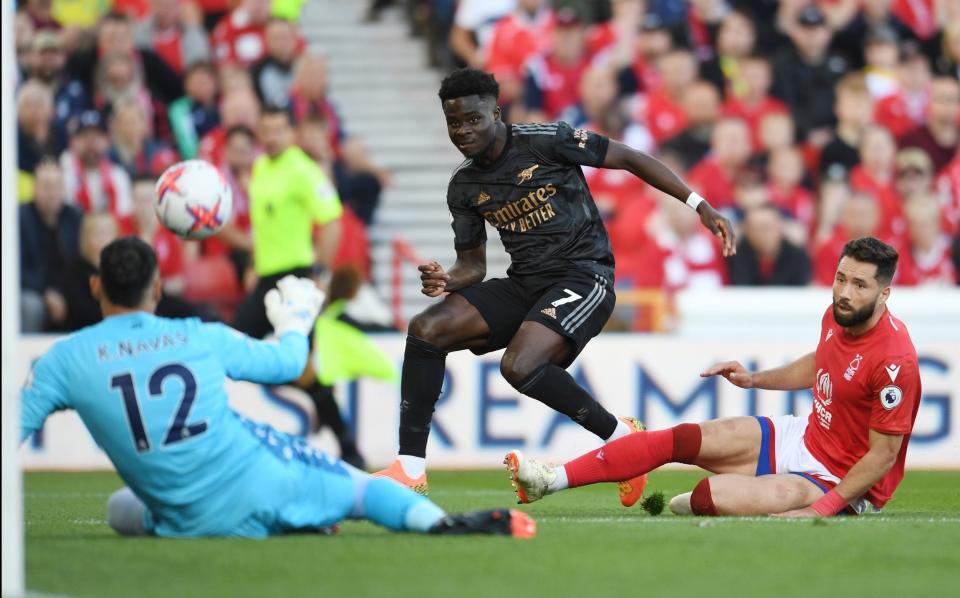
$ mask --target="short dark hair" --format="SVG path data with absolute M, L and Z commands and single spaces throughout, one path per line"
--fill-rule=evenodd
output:
M 873 237 L 863 237 L 846 243 L 842 250 L 841 259 L 845 256 L 849 256 L 858 261 L 873 264 L 877 267 L 875 278 L 884 285 L 889 285 L 892 280 L 897 267 L 899 256 L 898 252 L 891 246 Z
M 499 97 L 500 91 L 499 85 L 493 75 L 478 69 L 462 68 L 453 72 L 442 80 L 438 95 L 442 101 L 473 95 L 477 95 L 481 97 L 489 97 L 495 100 Z
M 127 236 L 112 241 L 101 251 L 99 273 L 102 289 L 111 303 L 126 307 L 136 307 L 140 305 L 157 271 L 158 265 L 156 253 L 151 246 L 137 236 Z

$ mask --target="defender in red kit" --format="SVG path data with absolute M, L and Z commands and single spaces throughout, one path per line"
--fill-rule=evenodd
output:
M 669 504 L 674 513 L 704 515 L 777 515 L 789 517 L 831 516 L 844 512 L 855 514 L 881 510 L 903 478 L 906 450 L 922 396 L 917 355 L 905 325 L 885 307 L 899 255 L 892 247 L 870 236 L 845 244 L 833 284 L 833 302 L 822 318 L 820 340 L 816 350 L 780 368 L 750 373 L 738 362 L 719 363 L 700 376 L 722 376 L 738 387 L 777 390 L 812 389 L 814 401 L 811 416 L 733 417 L 629 435 L 555 468 L 512 451 L 505 459 L 520 502 L 531 502 L 558 490 L 602 482 L 614 482 L 635 477 L 670 462 L 693 464 L 718 475 L 702 479 L 692 491 L 673 498 Z

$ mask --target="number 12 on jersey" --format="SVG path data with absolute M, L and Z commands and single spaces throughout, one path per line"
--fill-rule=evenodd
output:
M 196 396 L 197 386 L 195 376 L 186 366 L 177 363 L 161 366 L 149 377 L 148 386 L 151 399 L 163 395 L 163 382 L 170 377 L 179 377 L 184 383 L 183 395 L 177 408 L 176 414 L 161 446 L 166 446 L 201 434 L 207 430 L 207 421 L 189 425 L 186 422 Z M 149 451 L 151 447 L 146 431 L 133 377 L 130 373 L 117 374 L 111 378 L 111 388 L 119 389 L 122 395 L 126 414 L 137 452 L 142 453 Z

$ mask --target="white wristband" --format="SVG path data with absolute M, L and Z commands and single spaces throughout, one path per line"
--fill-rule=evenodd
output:
M 704 198 L 695 192 L 691 192 L 687 198 L 685 203 L 695 211 L 700 204 L 704 201 Z

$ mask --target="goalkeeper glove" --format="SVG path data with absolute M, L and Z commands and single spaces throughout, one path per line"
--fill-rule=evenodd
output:
M 295 332 L 308 337 L 311 332 L 315 321 L 323 304 L 325 296 L 324 292 L 319 289 L 312 280 L 305 278 L 299 278 L 289 275 L 280 280 L 274 289 L 267 292 L 264 301 L 267 317 L 272 325 L 277 336 L 281 337 L 288 332 Z

